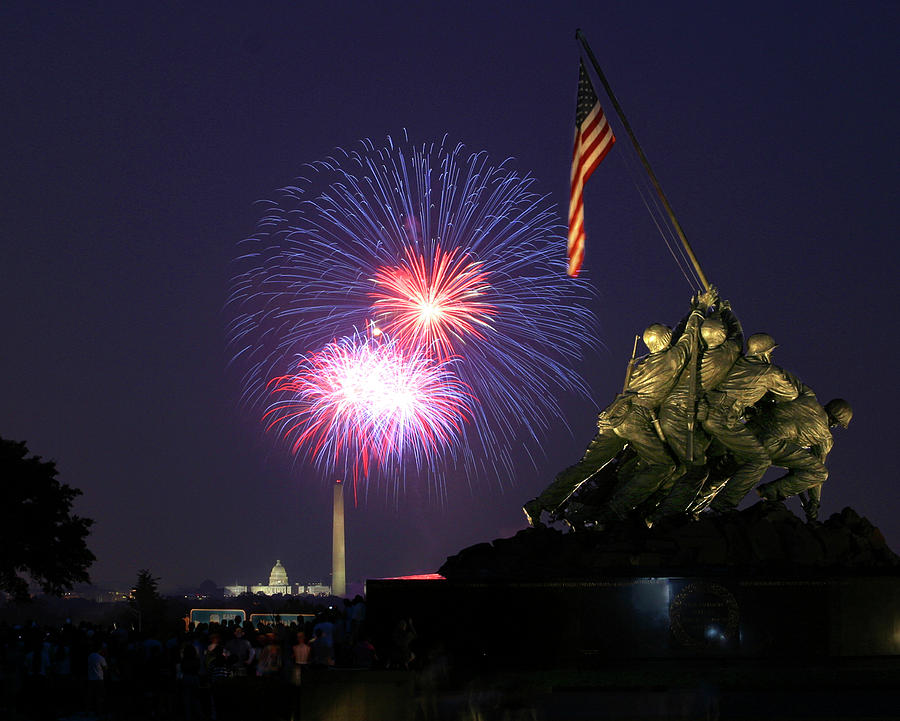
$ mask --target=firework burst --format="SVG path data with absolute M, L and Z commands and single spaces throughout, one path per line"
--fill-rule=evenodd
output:
M 379 268 L 374 278 L 376 290 L 370 293 L 379 327 L 408 347 L 423 347 L 434 352 L 441 357 L 448 357 L 454 353 L 454 346 L 462 346 L 468 337 L 484 340 L 491 332 L 491 320 L 496 314 L 496 307 L 481 299 L 491 291 L 487 275 L 480 262 L 472 262 L 464 255 L 458 258 L 458 249 L 445 253 L 436 245 L 430 265 L 424 256 L 408 247 L 403 263 L 399 266 Z
M 438 451 L 449 446 L 460 438 L 464 423 L 471 418 L 473 399 L 467 388 L 452 371 L 453 360 L 435 360 L 421 348 L 408 349 L 393 343 L 364 338 L 357 334 L 328 343 L 325 348 L 302 359 L 292 373 L 272 380 L 269 385 L 274 401 L 265 414 L 266 424 L 291 440 L 294 453 L 329 458 L 332 465 L 343 468 L 352 476 L 355 489 L 360 478 L 368 478 L 370 464 L 399 466 L 407 459 L 417 466 L 432 460 Z
M 244 402 L 261 410 L 271 407 L 271 378 L 284 379 L 294 373 L 297 356 L 311 358 L 334 339 L 350 336 L 353 328 L 371 328 L 408 353 L 419 347 L 438 364 L 454 357 L 452 373 L 478 403 L 471 404 L 471 421 L 430 452 L 397 454 L 392 444 L 366 444 L 370 458 L 384 454 L 368 482 L 396 483 L 410 472 L 441 487 L 446 478 L 511 482 L 520 457 L 533 457 L 545 428 L 564 423 L 558 402 L 568 394 L 588 394 L 576 369 L 584 351 L 599 346 L 591 308 L 592 294 L 584 278 L 573 280 L 565 272 L 565 235 L 553 204 L 533 191 L 537 181 L 512 169 L 509 161 L 494 164 L 485 152 L 466 154 L 462 145 L 394 143 L 389 137 L 384 147 L 365 140 L 356 151 L 337 151 L 325 160 L 308 165 L 302 178 L 268 202 L 254 237 L 244 241 L 229 302 L 232 318 L 228 331 L 234 366 L 241 370 Z M 337 426 L 324 424 L 309 432 L 293 425 L 296 450 L 311 442 L 318 463 L 331 468 L 340 442 Z M 314 422 L 315 414 L 306 414 L 303 422 Z

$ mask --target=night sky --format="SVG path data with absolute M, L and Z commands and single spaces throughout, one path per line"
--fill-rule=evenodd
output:
M 563 214 L 567 198 L 579 50 L 573 34 L 581 26 L 606 72 L 707 274 L 742 320 L 746 335 L 766 330 L 781 344 L 773 359 L 815 389 L 821 402 L 840 395 L 855 406 L 851 428 L 837 431 L 823 495 L 823 518 L 850 505 L 880 528 L 895 551 L 900 550 L 900 496 L 896 489 L 897 327 L 897 3 L 754 3 L 735 8 L 706 3 L 558 3 L 398 4 L 326 3 L 326 11 L 291 3 L 53 3 L 11 1 L 0 8 L 0 112 L 3 127 L 0 226 L 4 327 L 0 369 L 0 436 L 27 441 L 31 452 L 58 463 L 61 480 L 84 491 L 75 510 L 97 521 L 88 543 L 98 558 L 91 575 L 98 585 L 125 588 L 147 567 L 164 587 L 260 582 L 280 558 L 293 581 L 329 579 L 331 486 L 314 468 L 297 464 L 238 402 L 239 382 L 226 370 L 225 307 L 238 242 L 253 232 L 262 200 L 337 147 L 408 131 L 419 141 L 448 136 L 534 174 Z M 494 479 L 448 480 L 448 501 L 441 507 L 411 486 L 398 507 L 377 499 L 347 511 L 348 580 L 435 571 L 446 557 L 471 544 L 513 534 L 525 525 L 520 506 L 580 455 L 593 434 L 596 412 L 619 390 L 634 336 L 652 321 L 678 322 L 693 291 L 672 260 L 641 201 L 625 162 L 627 138 L 598 84 L 619 141 L 586 187 L 587 276 L 596 287 L 601 347 L 581 369 L 597 399 L 564 398 L 571 433 L 553 418 L 537 468 L 525 459 L 502 493 Z

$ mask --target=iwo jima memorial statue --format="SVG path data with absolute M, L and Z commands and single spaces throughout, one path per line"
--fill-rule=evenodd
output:
M 705 653 L 751 657 L 793 653 L 819 657 L 897 654 L 900 623 L 900 562 L 877 529 L 849 507 L 820 523 L 819 506 L 835 427 L 847 428 L 854 412 L 847 401 L 838 397 L 823 403 L 799 378 L 771 361 L 777 342 L 763 331 L 747 337 L 733 308 L 706 279 L 616 99 L 581 32 L 576 34 L 615 108 L 702 284 L 678 325 L 650 324 L 641 336 L 648 353 L 628 362 L 623 390 L 598 415 L 596 434 L 579 462 L 560 472 L 538 497 L 523 504 L 529 527 L 510 538 L 479 544 L 450 557 L 439 571 L 446 580 L 390 587 L 390 582 L 369 582 L 370 600 L 415 611 L 420 634 L 427 623 L 422 608 L 432 608 L 436 630 L 450 613 L 469 633 L 444 641 L 461 653 L 526 658 L 530 655 L 528 629 L 535 613 L 552 613 L 556 629 L 547 652 L 557 659 L 582 658 L 586 655 L 647 657 Z M 583 232 L 581 188 L 615 141 L 582 62 L 580 70 L 569 238 L 570 275 L 580 267 Z M 798 496 L 806 519 L 798 518 L 782 501 Z M 777 479 L 759 485 L 770 466 L 785 470 Z M 737 506 L 752 492 L 760 496 L 759 502 L 741 511 Z M 484 608 L 502 604 L 503 616 L 485 616 Z
M 829 475 L 824 462 L 832 446 L 831 428 L 848 426 L 853 414 L 849 403 L 838 397 L 821 406 L 810 388 L 770 361 L 775 339 L 763 332 L 748 337 L 745 354 L 742 327 L 727 301 L 719 302 L 714 287 L 692 299 L 690 312 L 674 330 L 655 322 L 643 332 L 643 341 L 650 353 L 629 363 L 623 392 L 598 416 L 597 433 L 580 462 L 562 472 L 541 495 L 523 506 L 530 525 L 540 525 L 542 511 L 549 511 L 551 519 L 565 521 L 572 529 L 603 526 L 637 516 L 649 526 L 676 515 L 698 518 L 703 510 L 720 515 L 734 510 L 752 488 L 765 500 L 775 502 L 798 494 L 808 521 L 817 521 L 822 485 Z M 788 471 L 777 480 L 755 487 L 772 464 Z

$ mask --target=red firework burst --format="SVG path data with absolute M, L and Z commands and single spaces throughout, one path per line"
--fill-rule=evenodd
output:
M 497 313 L 495 306 L 483 299 L 490 286 L 487 273 L 480 262 L 471 260 L 468 255 L 455 249 L 449 252 L 442 252 L 440 246 L 435 246 L 433 257 L 426 261 L 425 256 L 407 247 L 405 259 L 397 266 L 379 268 L 375 275 L 376 290 L 370 293 L 383 330 L 407 348 L 423 347 L 441 358 L 449 358 L 468 335 L 483 339 L 492 326 L 492 319 Z

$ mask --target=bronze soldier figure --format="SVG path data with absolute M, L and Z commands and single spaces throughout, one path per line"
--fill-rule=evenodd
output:
M 681 463 L 680 473 L 669 493 L 647 519 L 651 524 L 661 518 L 686 511 L 702 487 L 708 475 L 705 452 L 710 440 L 700 429 L 694 427 L 697 399 L 716 388 L 728 374 L 743 349 L 743 332 L 739 321 L 732 311 L 728 301 L 723 301 L 718 312 L 704 321 L 700 333 L 703 343 L 703 349 L 698 359 L 692 359 L 681 375 L 672 392 L 664 401 L 660 410 L 660 421 L 667 442 Z M 692 381 L 689 369 L 697 375 Z
M 779 501 L 793 495 L 799 495 L 808 521 L 817 521 L 822 485 L 828 476 L 825 460 L 832 447 L 833 438 L 829 429 L 839 425 L 846 428 L 852 417 L 852 407 L 842 399 L 833 399 L 824 407 L 820 406 L 811 390 L 804 385 L 797 399 L 787 402 L 774 404 L 747 424 L 760 440 L 770 456 L 772 464 L 788 471 L 784 476 L 757 487 L 757 493 L 766 500 Z
M 742 418 L 746 410 L 769 393 L 778 401 L 789 401 L 798 397 L 801 383 L 789 373 L 771 363 L 771 354 L 776 345 L 770 334 L 760 333 L 749 337 L 747 343 L 747 355 L 738 358 L 725 378 L 715 389 L 707 392 L 700 404 L 698 415 L 704 430 L 729 450 L 739 464 L 738 468 L 718 492 L 710 506 L 713 511 L 722 512 L 735 509 L 747 492 L 757 484 L 770 464 L 769 454 L 754 434 L 743 422 Z
M 608 504 L 613 516 L 622 517 L 637 504 L 653 493 L 662 481 L 675 471 L 676 465 L 655 428 L 656 410 L 674 385 L 687 359 L 710 296 L 705 294 L 694 299 L 682 335 L 672 344 L 672 330 L 661 324 L 653 324 L 644 331 L 643 340 L 650 353 L 637 361 L 630 372 L 625 389 L 598 417 L 598 430 L 580 462 L 559 473 L 554 482 L 536 498 L 526 503 L 523 509 L 530 525 L 539 525 L 542 511 L 555 512 L 581 483 L 605 466 L 628 444 L 637 455 L 638 462 L 632 466 L 635 473 L 621 483 Z

